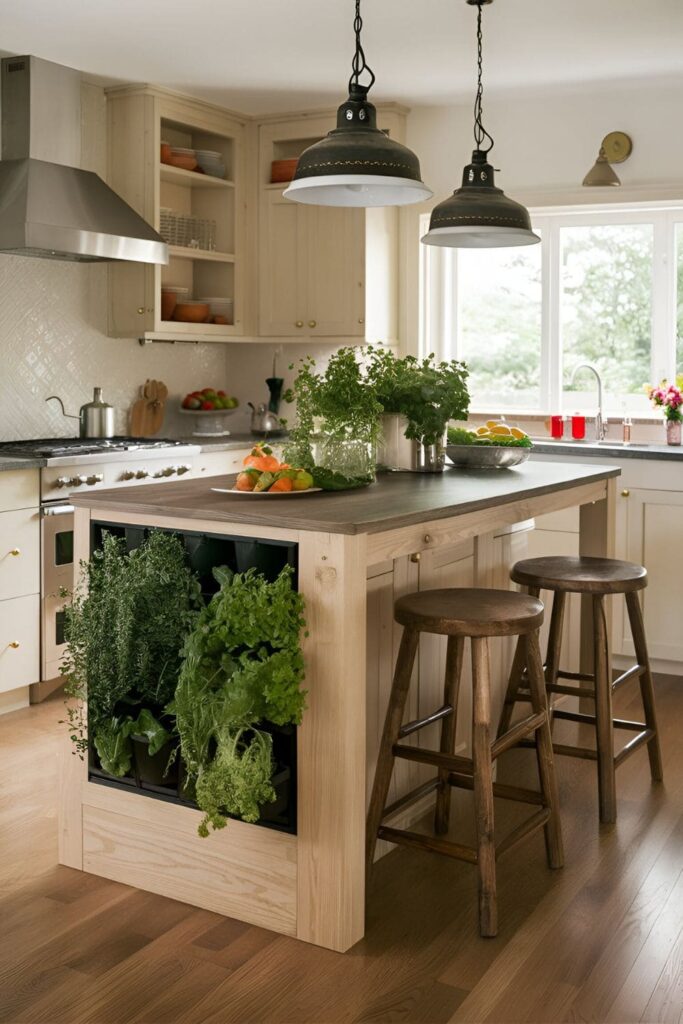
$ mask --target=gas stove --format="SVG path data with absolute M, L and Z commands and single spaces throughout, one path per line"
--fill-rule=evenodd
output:
M 77 458 L 94 455 L 99 458 L 140 453 L 155 452 L 160 449 L 173 449 L 176 455 L 181 448 L 189 454 L 193 454 L 199 451 L 198 447 L 179 440 L 120 436 L 103 439 L 63 438 L 51 439 L 33 439 L 22 441 L 0 442 L 0 455 L 20 457 L 35 457 L 47 459 L 48 464 L 59 464 L 57 460 L 66 458 L 70 462 Z

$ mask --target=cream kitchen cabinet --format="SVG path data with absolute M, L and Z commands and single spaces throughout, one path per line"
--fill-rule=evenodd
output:
M 365 214 L 363 210 L 298 205 L 283 197 L 280 189 L 268 191 L 263 205 L 260 235 L 259 316 L 260 334 L 266 336 L 302 335 L 308 337 L 332 337 L 365 338 Z
M 40 653 L 39 634 L 40 596 L 36 594 L 5 600 L 0 603 L 0 693 L 25 687 L 36 682 L 40 677 Z
M 0 602 L 13 597 L 18 597 L 38 593 L 40 583 L 40 520 L 38 507 L 0 513 Z
M 40 547 L 39 470 L 28 469 L 0 473 L 0 711 L 12 710 L 29 703 L 28 687 L 40 679 Z M 6 701 L 2 696 L 10 691 L 18 691 Z
M 258 199 L 259 221 L 256 282 L 258 294 L 258 334 L 263 337 L 277 337 L 290 342 L 312 338 L 333 338 L 348 342 L 379 341 L 395 343 L 398 336 L 398 211 L 394 208 L 364 210 L 303 205 L 284 198 L 285 183 L 270 184 L 271 161 L 297 157 L 306 147 L 323 137 L 335 124 L 336 112 L 302 116 L 292 119 L 274 117 L 258 123 Z M 405 109 L 392 104 L 377 106 L 380 126 L 401 141 L 405 131 Z

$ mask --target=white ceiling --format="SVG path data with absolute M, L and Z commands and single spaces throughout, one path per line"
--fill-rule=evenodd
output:
M 222 104 L 246 113 L 261 113 L 341 102 L 353 51 L 353 0 L 88 0 L 0 0 L 3 50 L 15 53 L 28 53 L 68 65 L 105 79 L 157 83 Z M 500 0 L 484 8 L 486 79 L 490 93 L 568 86 L 586 88 L 597 82 L 683 77 L 683 0 Z M 474 75 L 475 9 L 461 0 L 363 0 L 365 52 L 377 75 L 375 99 L 398 100 L 412 105 L 470 99 Z

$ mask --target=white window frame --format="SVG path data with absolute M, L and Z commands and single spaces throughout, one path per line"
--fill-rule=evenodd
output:
M 516 413 L 544 414 L 567 411 L 575 399 L 566 398 L 562 387 L 561 290 L 561 262 L 560 229 L 571 226 L 653 224 L 653 271 L 651 357 L 651 380 L 674 379 L 676 372 L 677 297 L 676 292 L 676 226 L 683 232 L 683 204 L 679 200 L 650 203 L 540 207 L 530 209 L 532 223 L 542 234 L 542 315 L 540 369 L 540 403 L 538 408 L 516 409 Z M 421 245 L 420 274 L 420 353 L 424 355 L 433 352 L 441 359 L 457 358 L 457 277 L 454 261 L 457 250 Z M 420 234 L 427 230 L 429 214 L 420 218 Z M 479 409 L 474 405 L 472 411 L 494 411 L 489 409 Z

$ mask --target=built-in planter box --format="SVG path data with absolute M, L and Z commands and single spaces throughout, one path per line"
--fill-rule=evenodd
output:
M 212 574 L 213 567 L 226 566 L 239 573 L 255 568 L 270 581 L 274 581 L 286 565 L 294 568 L 293 584 L 297 585 L 297 543 L 208 534 L 201 532 L 171 530 L 184 544 L 190 566 L 199 577 L 204 598 L 208 600 L 219 588 Z M 145 737 L 135 737 L 131 738 L 133 752 L 131 773 L 123 777 L 112 776 L 102 768 L 96 751 L 91 744 L 88 761 L 88 780 L 97 784 L 195 808 L 196 804 L 187 786 L 187 777 L 181 757 L 177 756 L 167 768 L 173 746 L 167 744 L 155 756 L 150 755 Z M 275 768 L 272 781 L 276 794 L 275 802 L 261 805 L 261 816 L 257 824 L 293 834 L 297 832 L 297 728 L 292 725 L 279 726 L 269 722 L 261 722 L 258 729 L 270 733 L 273 739 L 273 757 Z M 90 553 L 101 547 L 104 531 L 125 539 L 129 553 L 139 547 L 150 533 L 148 528 L 92 519 L 90 534 Z

